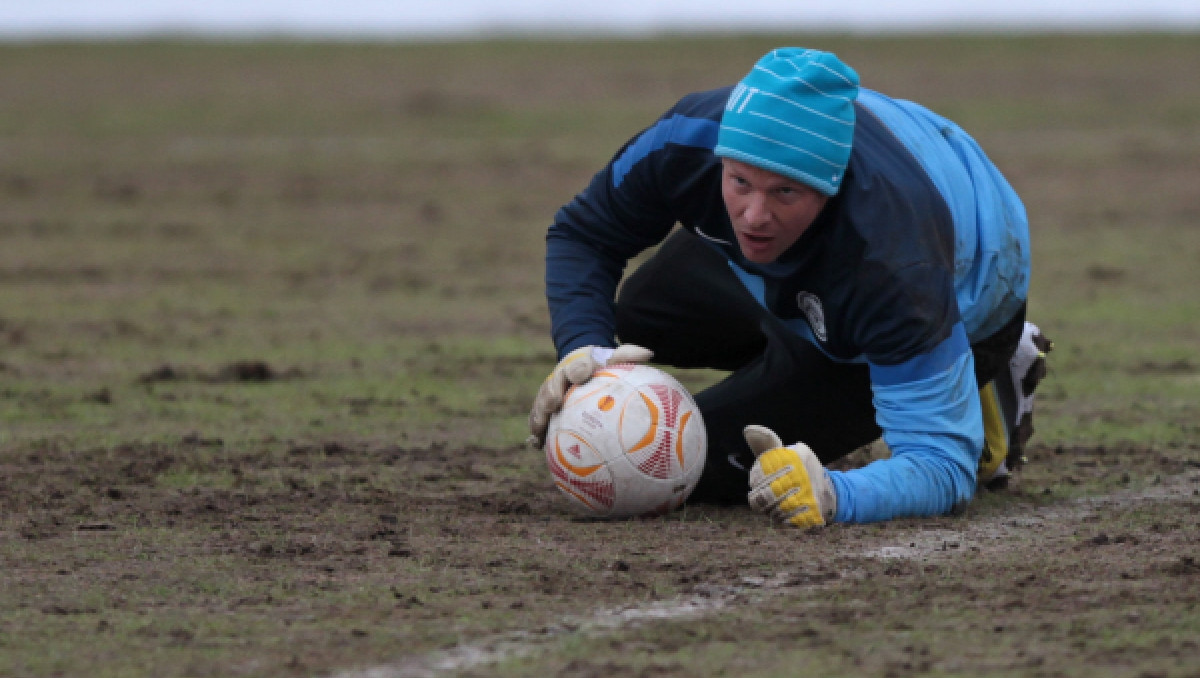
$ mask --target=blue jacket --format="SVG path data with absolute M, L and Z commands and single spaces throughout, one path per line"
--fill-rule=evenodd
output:
M 970 344 L 995 332 L 1013 317 L 1027 296 L 1030 266 L 1027 218 L 1019 198 L 971 137 L 955 124 L 918 105 L 863 89 L 858 99 L 853 147 L 843 185 L 800 239 L 776 261 L 762 266 L 742 258 L 720 193 L 721 163 L 712 151 L 730 87 L 687 95 L 653 125 L 628 142 L 582 193 L 559 211 L 548 234 L 546 280 L 555 344 L 561 356 L 582 345 L 614 345 L 613 296 L 628 259 L 663 240 L 677 221 L 723 253 L 737 277 L 765 308 L 835 361 L 868 364 L 878 422 L 892 457 L 850 472 L 829 472 L 839 501 L 835 520 L 859 522 L 944 513 L 972 498 L 984 435 Z

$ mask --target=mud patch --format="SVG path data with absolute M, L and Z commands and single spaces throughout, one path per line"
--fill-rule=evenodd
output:
M 642 625 L 660 622 L 692 619 L 717 612 L 744 597 L 740 589 L 730 587 L 722 590 L 715 589 L 703 595 L 611 610 L 600 610 L 587 617 L 568 618 L 532 631 L 510 633 L 410 659 L 395 665 L 386 665 L 333 674 L 333 678 L 433 678 L 481 668 L 511 659 L 530 656 L 560 643 L 575 641 L 593 641 L 616 629 L 628 632 Z
M 597 611 L 587 616 L 569 616 L 533 630 L 501 634 L 389 664 L 331 674 L 337 678 L 432 678 L 451 675 L 488 675 L 488 666 L 525 659 L 536 665 L 582 669 L 579 659 L 558 663 L 546 656 L 585 642 L 620 648 L 630 638 L 655 638 L 672 628 L 719 614 L 728 619 L 802 609 L 808 623 L 780 636 L 795 643 L 797 638 L 827 645 L 819 628 L 840 628 L 852 623 L 869 625 L 883 602 L 871 599 L 894 580 L 911 591 L 913 610 L 923 607 L 928 596 L 958 606 L 979 604 L 994 609 L 991 633 L 1005 633 L 1020 614 L 1047 608 L 1063 611 L 1090 609 L 1092 597 L 1103 594 L 1115 606 L 1125 594 L 1110 591 L 1112 579 L 1128 583 L 1200 576 L 1199 555 L 1146 558 L 1167 543 L 1185 543 L 1188 536 L 1153 528 L 1150 537 L 1105 532 L 1098 512 L 1111 516 L 1122 512 L 1193 513 L 1200 477 L 1174 477 L 1170 482 L 1149 488 L 1028 509 L 1019 513 L 974 520 L 940 518 L 932 528 L 923 521 L 905 521 L 881 527 L 877 534 L 850 534 L 850 544 L 837 545 L 851 528 L 817 532 L 814 557 L 820 564 L 810 569 L 741 576 L 730 584 L 699 584 L 688 596 Z M 926 646 L 891 646 L 878 661 L 884 676 L 933 669 L 946 659 Z M 1075 581 L 1081 550 L 1124 547 L 1131 551 L 1106 553 L 1103 568 L 1092 568 L 1096 581 Z M 1037 649 L 1025 648 L 1014 658 L 1016 665 L 1035 666 L 1046 664 Z M 635 675 L 630 666 L 618 661 L 607 666 L 610 673 Z M 890 631 L 896 634 L 919 627 L 921 620 L 913 619 Z M 1041 548 L 1062 557 L 1030 557 L 1030 549 Z M 1078 623 L 1071 632 L 1077 639 L 1093 631 Z M 990 562 L 995 578 L 979 577 Z M 630 566 L 619 560 L 613 568 L 625 572 Z M 1053 634 L 1058 628 L 1045 625 L 1040 630 Z M 589 672 L 603 668 L 588 662 Z M 1137 623 L 1141 612 L 1127 618 Z
M 291 368 L 281 371 L 271 366 L 268 362 L 261 360 L 238 360 L 220 366 L 214 370 L 209 370 L 165 364 L 140 375 L 135 382 L 142 384 L 150 384 L 176 382 L 193 382 L 219 384 L 240 383 L 261 383 L 302 378 L 307 375 L 297 368 Z
M 1200 371 L 1200 366 L 1186 358 L 1165 362 L 1145 361 L 1129 370 L 1133 374 L 1164 375 L 1195 374 Z

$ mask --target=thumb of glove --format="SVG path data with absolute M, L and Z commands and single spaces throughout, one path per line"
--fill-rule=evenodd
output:
M 579 358 L 568 363 L 563 368 L 563 374 L 568 384 L 580 384 L 589 381 L 596 370 L 605 366 L 626 363 L 646 363 L 653 357 L 653 351 L 633 344 L 625 344 L 616 348 L 592 347 Z
M 610 364 L 625 363 L 646 363 L 653 357 L 654 353 L 652 350 L 633 344 L 624 344 L 614 349 L 612 354 L 605 362 L 606 365 Z
M 768 428 L 760 425 L 749 425 L 744 428 L 743 433 L 745 440 L 756 458 L 770 450 L 784 447 L 783 442 L 775 432 Z
M 566 382 L 559 382 L 559 388 L 565 393 L 567 386 L 573 384 L 580 384 L 588 381 L 600 364 L 589 355 L 581 358 L 564 365 L 561 373 L 561 377 Z M 555 408 L 556 411 L 559 403 L 555 403 Z

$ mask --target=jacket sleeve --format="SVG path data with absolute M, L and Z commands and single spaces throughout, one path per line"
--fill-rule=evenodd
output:
M 897 365 L 870 365 L 876 417 L 892 456 L 852 471 L 829 472 L 838 500 L 836 522 L 872 522 L 907 516 L 943 515 L 969 502 L 975 491 L 976 471 L 984 440 L 982 416 L 972 354 L 962 322 L 956 323 L 948 337 L 927 353 Z
M 546 290 L 551 319 L 553 340 L 560 357 L 583 345 L 614 345 L 615 326 L 613 304 L 616 289 L 629 259 L 664 239 L 676 221 L 669 192 L 676 189 L 667 169 L 670 144 L 695 141 L 685 137 L 695 127 L 670 110 L 659 121 L 629 141 L 591 181 L 588 187 L 558 211 L 547 235 Z

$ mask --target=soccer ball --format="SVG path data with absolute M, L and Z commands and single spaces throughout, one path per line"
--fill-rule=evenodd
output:
M 697 484 L 705 463 L 707 437 L 700 412 L 688 391 L 670 375 L 652 366 L 619 363 L 598 369 L 589 381 L 568 390 L 561 410 L 550 419 L 544 452 L 555 483 L 574 508 L 591 517 L 616 518 L 663 514 L 680 507 Z

